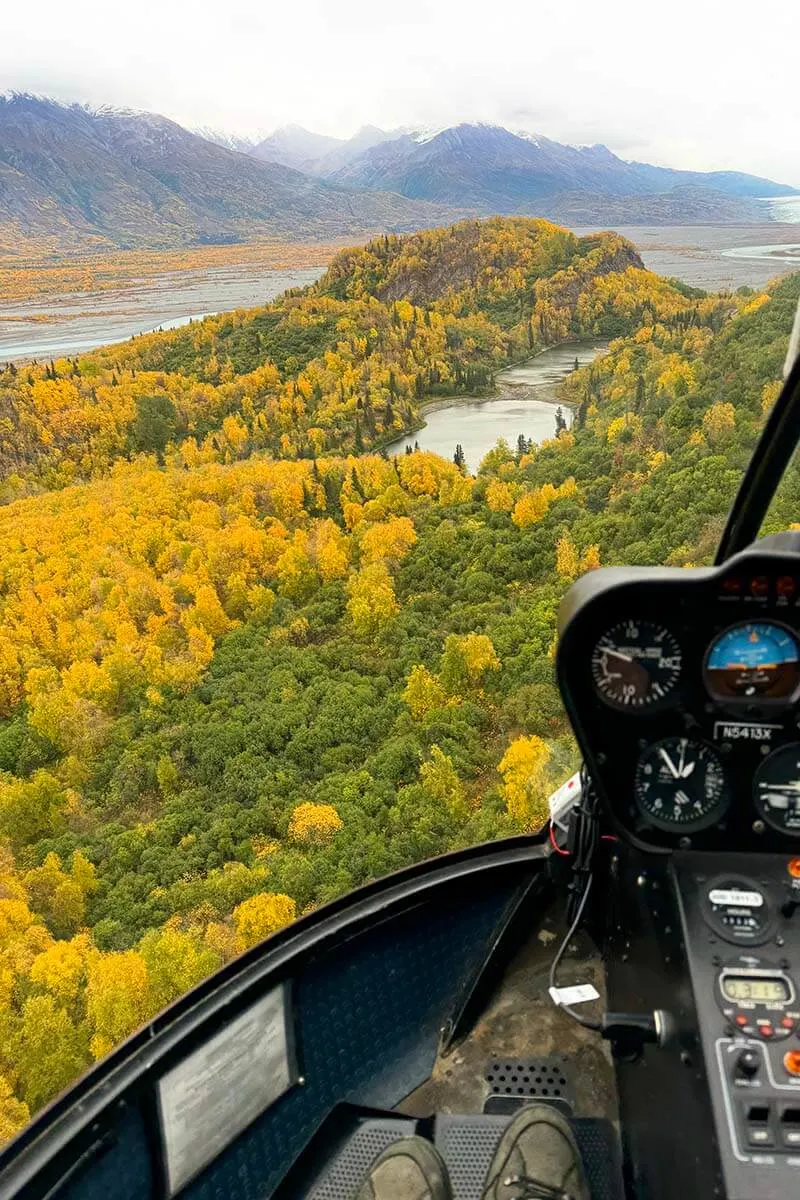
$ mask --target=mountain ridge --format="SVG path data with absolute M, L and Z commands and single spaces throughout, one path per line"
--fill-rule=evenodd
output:
M 465 211 L 356 190 L 243 154 L 208 141 L 161 115 L 130 110 L 91 109 L 26 95 L 0 99 L 0 230 L 9 242 L 29 238 L 51 239 L 62 248 L 73 249 L 88 246 L 153 247 L 253 240 L 256 236 L 279 239 L 353 237 L 384 231 L 406 232 L 463 215 Z
M 355 187 L 388 188 L 406 196 L 449 203 L 456 193 L 463 203 L 483 213 L 498 212 L 502 214 L 549 215 L 545 207 L 551 198 L 574 191 L 592 192 L 615 197 L 668 194 L 678 187 L 700 187 L 737 200 L 753 200 L 794 194 L 792 187 L 742 172 L 690 172 L 623 160 L 602 144 L 574 148 L 541 136 L 523 137 L 499 126 L 460 124 L 421 140 L 410 135 L 367 149 L 342 168 L 323 177 Z

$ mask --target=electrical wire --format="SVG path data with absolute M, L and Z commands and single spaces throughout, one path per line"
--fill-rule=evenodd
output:
M 549 976 L 549 989 L 557 988 L 556 979 L 556 972 L 569 943 L 573 937 L 581 921 L 592 886 L 593 878 L 590 874 L 577 908 L 576 914 L 551 964 Z M 565 1003 L 557 1006 L 573 1019 L 586 1028 L 598 1032 L 603 1028 L 600 1023 L 582 1016 Z
M 549 839 L 554 851 L 561 856 L 571 857 L 570 851 L 559 845 L 556 837 L 554 824 L 551 821 L 549 833 Z

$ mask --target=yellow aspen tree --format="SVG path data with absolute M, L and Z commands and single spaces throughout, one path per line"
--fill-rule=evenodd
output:
M 95 1060 L 103 1057 L 126 1036 L 140 1026 L 152 1014 L 149 1005 L 149 980 L 147 966 L 141 955 L 134 951 L 105 953 L 89 964 L 87 975 L 86 1000 L 87 1023 L 91 1032 L 90 1050 Z
M 550 751 L 545 741 L 537 736 L 528 737 L 522 736 L 512 742 L 500 762 L 498 769 L 503 778 L 503 793 L 509 815 L 524 829 L 532 831 L 538 830 L 547 820 L 546 772 L 550 757 Z
M 499 480 L 494 480 L 487 485 L 486 498 L 488 508 L 493 512 L 510 512 L 514 507 L 514 498 L 512 489 L 509 484 Z
M 501 664 L 491 640 L 487 635 L 472 633 L 463 636 L 451 635 L 446 639 L 440 666 L 440 677 L 442 684 L 449 695 L 460 694 L 468 690 L 479 688 L 488 672 L 496 672 L 501 668 Z
M 330 841 L 337 832 L 343 828 L 343 822 L 334 805 L 305 802 L 295 807 L 292 812 L 288 828 L 288 839 L 301 844 L 322 845 Z
M 467 814 L 468 808 L 463 786 L 451 758 L 443 752 L 439 746 L 435 744 L 431 746 L 430 758 L 420 766 L 420 778 L 427 792 L 437 801 L 446 807 L 450 814 L 457 819 L 463 819 Z
M 403 699 L 410 711 L 412 716 L 417 720 L 423 719 L 430 712 L 445 705 L 447 701 L 447 696 L 438 678 L 434 675 L 423 665 L 416 665 L 412 669 L 407 679 L 406 686 L 403 693 Z
M 547 512 L 548 504 L 540 489 L 526 493 L 514 505 L 512 513 L 512 522 L 521 529 L 527 528 L 539 522 Z
M 23 1101 L 17 1099 L 6 1076 L 0 1075 L 0 1146 L 10 1140 L 26 1126 L 30 1120 L 31 1114 L 29 1106 Z
M 710 406 L 703 415 L 702 425 L 704 434 L 710 443 L 715 444 L 723 441 L 734 431 L 736 422 L 736 412 L 733 404 L 726 402 L 719 402 Z
M 574 580 L 579 572 L 579 561 L 576 547 L 568 536 L 564 535 L 558 541 L 556 547 L 556 571 L 559 577 L 566 580 Z
M 296 902 L 285 894 L 275 893 L 261 893 L 242 902 L 233 911 L 233 921 L 237 932 L 245 948 L 252 946 L 293 921 L 296 915 Z
M 384 562 L 377 562 L 363 568 L 350 582 L 348 586 L 349 599 L 347 603 L 347 610 L 357 636 L 368 637 L 377 635 L 399 610 L 391 578 Z
M 400 516 L 370 526 L 364 533 L 361 539 L 361 551 L 363 561 L 368 564 L 384 560 L 392 564 L 400 561 L 417 541 L 416 531 L 410 517 Z

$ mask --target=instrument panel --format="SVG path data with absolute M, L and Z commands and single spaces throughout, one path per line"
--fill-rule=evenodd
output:
M 567 593 L 559 617 L 558 675 L 562 696 L 588 766 L 614 823 L 635 843 L 646 849 L 696 848 L 774 850 L 800 843 L 800 555 L 753 547 L 716 568 L 603 568 L 581 577 Z

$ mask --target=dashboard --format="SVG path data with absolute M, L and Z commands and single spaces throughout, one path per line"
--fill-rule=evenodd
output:
M 643 850 L 787 850 L 800 845 L 800 555 L 755 547 L 714 568 L 602 568 L 580 578 L 567 593 L 559 613 L 558 678 L 562 696 L 583 754 L 607 812 L 619 832 Z

